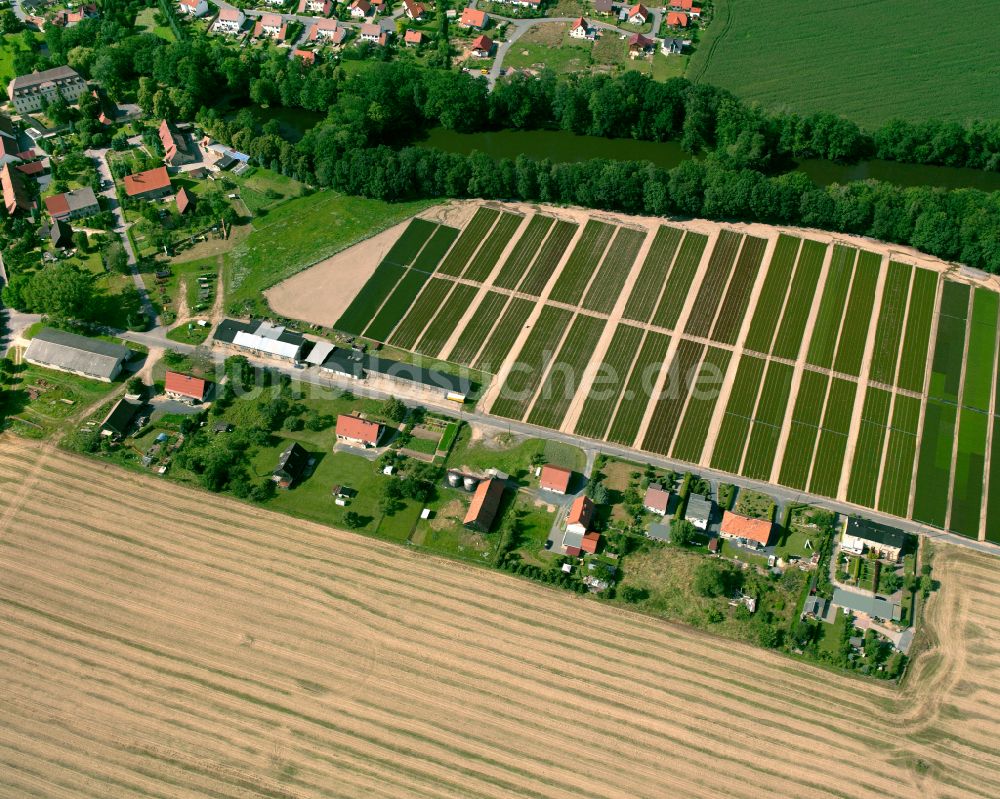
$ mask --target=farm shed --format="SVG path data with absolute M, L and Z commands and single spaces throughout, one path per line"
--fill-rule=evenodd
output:
M 282 488 L 289 488 L 300 479 L 308 466 L 309 458 L 308 452 L 297 442 L 292 442 L 281 454 L 277 465 L 272 474 L 272 480 Z
M 871 594 L 854 591 L 849 591 L 835 587 L 832 601 L 833 605 L 848 609 L 865 617 L 896 621 L 901 621 L 901 609 L 899 604 L 892 602 L 887 599 Z
M 116 378 L 121 371 L 123 362 L 129 358 L 130 352 L 126 347 L 51 328 L 44 328 L 35 335 L 25 353 L 25 360 L 35 365 L 58 370 L 109 383 Z
M 258 354 L 295 361 L 298 361 L 305 342 L 304 338 L 300 333 L 289 331 L 281 326 L 272 325 L 266 322 L 252 322 L 246 323 L 227 319 L 219 324 L 214 335 L 215 341 Z
M 142 405 L 122 398 L 114 406 L 102 422 L 99 433 L 103 436 L 118 439 L 126 435 L 135 417 Z
M 504 481 L 494 478 L 480 483 L 477 487 L 463 522 L 463 526 L 483 532 L 488 532 L 492 527 L 502 499 L 505 488 Z
M 464 401 L 471 390 L 471 385 L 469 380 L 407 363 L 365 355 L 362 367 L 368 372 L 373 372 L 384 378 L 410 384 L 416 384 L 429 389 L 443 390 L 449 398 Z

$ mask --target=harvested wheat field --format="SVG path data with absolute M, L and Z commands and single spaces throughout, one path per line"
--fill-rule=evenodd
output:
M 0 756 L 3 796 L 327 797 L 911 797 L 1000 796 L 1000 703 L 995 688 L 1000 668 L 1000 573 L 992 560 L 957 550 L 939 549 L 935 573 L 945 584 L 928 611 L 938 642 L 902 692 L 803 666 L 773 654 L 611 609 L 502 575 L 415 555 L 394 546 L 249 508 L 4 436 L 0 440 Z

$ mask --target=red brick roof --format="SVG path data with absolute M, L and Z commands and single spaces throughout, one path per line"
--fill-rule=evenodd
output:
M 567 520 L 567 524 L 578 524 L 584 527 L 588 527 L 593 517 L 594 507 L 594 503 L 587 496 L 580 496 L 572 504 Z
M 643 4 L 637 4 L 629 9 L 628 15 L 630 18 L 638 14 L 643 16 L 644 18 L 648 18 L 649 14 L 648 10 Z
M 408 44 L 420 44 L 423 40 L 423 36 L 422 32 L 408 29 L 405 33 L 404 38 L 404 42 Z
M 191 206 L 192 201 L 190 196 L 185 188 L 181 188 L 177 193 L 176 197 L 176 201 L 178 212 L 182 214 Z
M 483 34 L 482 34 L 473 41 L 472 46 L 472 50 L 488 52 L 492 50 L 494 43 L 491 38 Z
M 725 510 L 720 528 L 721 534 L 755 541 L 766 547 L 771 536 L 773 526 L 771 522 L 763 519 L 752 519 Z
M 481 482 L 477 487 L 463 522 L 464 525 L 474 524 L 484 530 L 489 530 L 499 508 L 504 491 L 504 481 L 495 478 Z
M 573 21 L 570 26 L 570 30 L 574 30 L 580 27 L 586 28 L 587 24 L 584 18 L 580 17 Z
M 170 187 L 170 181 L 166 167 L 160 167 L 132 175 L 125 176 L 124 181 L 126 194 L 131 197 Z
M 205 397 L 206 381 L 195 377 L 167 370 L 165 378 L 165 390 L 169 393 L 174 393 L 200 401 Z
M 566 493 L 572 476 L 572 471 L 559 467 L 547 465 L 542 467 L 540 475 L 540 486 L 542 489 Z
M 381 426 L 377 423 L 369 421 L 353 416 L 340 414 L 337 419 L 336 430 L 336 436 L 354 440 L 358 440 L 371 445 L 377 444 Z
M 675 11 L 669 11 L 667 14 L 666 23 L 668 26 L 677 27 L 687 27 L 688 23 L 688 18 L 687 13 Z
M 480 10 L 465 7 L 460 18 L 460 24 L 481 28 L 485 26 L 487 18 L 486 13 Z
M 44 172 L 45 168 L 44 162 L 39 160 L 28 163 L 20 164 L 15 165 L 15 168 L 22 173 L 26 175 L 33 176 Z
M 587 532 L 583 537 L 581 544 L 580 549 L 591 554 L 595 554 L 600 540 L 600 533 L 594 532 Z
M 5 164 L 0 170 L 0 186 L 2 190 L 5 206 L 9 214 L 13 214 L 19 210 L 29 210 L 34 206 L 25 186 L 21 174 L 11 169 L 10 164 Z
M 67 215 L 70 211 L 68 201 L 65 192 L 44 198 L 44 202 L 47 212 L 53 217 Z

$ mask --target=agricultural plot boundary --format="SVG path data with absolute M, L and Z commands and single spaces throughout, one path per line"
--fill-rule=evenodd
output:
M 633 225 L 608 218 L 560 218 L 559 213 L 480 206 L 461 231 L 448 234 L 427 224 L 418 225 L 390 250 L 394 258 L 379 265 L 379 307 L 370 298 L 351 313 L 372 313 L 363 334 L 405 349 L 495 374 L 483 409 L 496 416 L 630 447 L 713 469 L 911 518 L 975 538 L 1000 522 L 1000 461 L 993 457 L 1000 334 L 1000 295 L 901 256 L 875 253 L 862 242 L 822 241 L 784 231 L 762 236 L 754 229 L 656 224 Z M 434 273 L 411 274 L 422 258 L 436 263 Z M 717 391 L 704 391 L 711 374 Z

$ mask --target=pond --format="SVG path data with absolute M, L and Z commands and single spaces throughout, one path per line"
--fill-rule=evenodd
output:
M 297 108 L 287 108 L 279 106 L 264 108 L 249 105 L 248 109 L 257 121 L 262 125 L 271 120 L 276 120 L 279 124 L 281 136 L 289 141 L 294 142 L 301 140 L 307 131 L 326 118 L 326 114 Z
M 621 160 L 646 160 L 661 168 L 669 169 L 692 157 L 675 142 L 655 142 L 582 136 L 563 131 L 523 131 L 511 130 L 463 133 L 438 128 L 433 130 L 417 145 L 463 154 L 477 150 L 496 158 L 515 158 L 520 154 L 561 163 L 576 162 L 597 158 Z M 1000 174 L 971 169 L 916 165 L 874 160 L 851 165 L 843 165 L 821 160 L 805 160 L 795 167 L 821 186 L 873 178 L 903 186 L 933 186 L 947 188 L 975 188 L 987 191 L 1000 191 Z

